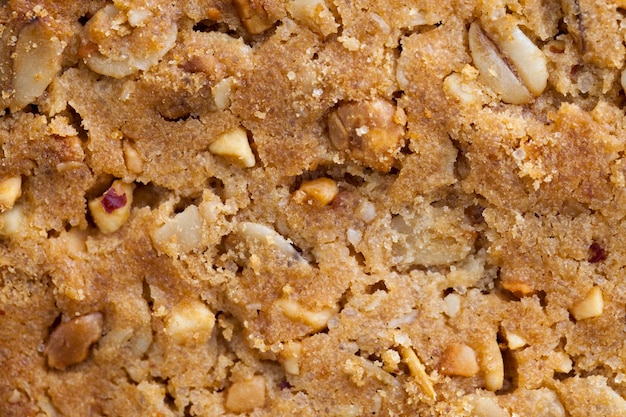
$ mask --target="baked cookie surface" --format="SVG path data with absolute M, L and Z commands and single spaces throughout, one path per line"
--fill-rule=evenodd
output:
M 410 1 L 344 0 L 44 1 L 11 0 L 0 6 L 0 416 L 404 416 L 626 416 L 626 262 L 626 141 L 624 105 L 626 17 L 622 3 L 597 1 Z

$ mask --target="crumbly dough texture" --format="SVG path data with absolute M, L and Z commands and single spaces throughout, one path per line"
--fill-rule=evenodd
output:
M 626 3 L 601 0 L 485 0 L 481 1 L 319 0 L 63 1 L 13 0 L 0 3 L 0 412 L 2 416 L 479 416 L 626 416 L 626 220 L 626 138 L 622 73 L 626 51 Z

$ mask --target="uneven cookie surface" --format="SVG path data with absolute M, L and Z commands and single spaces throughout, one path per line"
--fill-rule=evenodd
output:
M 5 416 L 217 416 L 222 415 L 285 416 L 621 416 L 626 414 L 625 276 L 626 182 L 623 75 L 626 21 L 620 4 L 600 1 L 387 1 L 293 0 L 54 2 L 15 0 L 0 5 L 0 138 L 0 415 Z

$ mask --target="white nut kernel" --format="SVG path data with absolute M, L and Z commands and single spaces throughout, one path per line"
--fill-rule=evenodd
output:
M 0 213 L 0 234 L 6 236 L 10 236 L 16 234 L 22 230 L 25 224 L 25 216 L 22 207 L 16 204 L 13 208 L 5 212 Z
M 231 101 L 230 96 L 234 83 L 233 77 L 228 77 L 223 79 L 214 85 L 211 90 L 215 104 L 218 110 L 223 110 L 229 107 Z
M 501 24 L 500 33 L 494 36 L 494 40 L 490 39 L 477 22 L 472 23 L 469 30 L 469 46 L 474 64 L 478 69 L 483 82 L 493 89 L 500 96 L 503 101 L 514 104 L 524 104 L 530 102 L 534 96 L 540 95 L 546 87 L 548 77 L 546 57 L 540 49 L 515 25 L 507 21 Z
M 292 320 L 300 322 L 310 327 L 315 331 L 319 331 L 327 327 L 328 322 L 333 315 L 337 312 L 337 308 L 327 308 L 316 311 L 309 310 L 301 306 L 297 301 L 283 298 L 276 301 L 275 304 L 283 313 L 287 317 Z
M 209 146 L 209 151 L 214 154 L 222 157 L 228 161 L 242 168 L 249 168 L 254 166 L 256 162 L 255 157 L 250 146 L 247 135 L 246 130 L 240 127 L 237 127 L 218 136 Z
M 51 28 L 47 27 L 41 20 L 36 20 L 21 29 L 17 42 L 14 57 L 13 87 L 15 91 L 14 105 L 18 110 L 31 103 L 44 92 L 55 76 L 61 69 L 61 57 L 65 48 L 65 44 L 56 35 Z
M 265 404 L 265 379 L 261 376 L 255 376 L 248 380 L 236 382 L 231 385 L 228 389 L 225 406 L 227 410 L 236 413 L 240 413 L 253 410 L 258 407 L 263 407 Z
M 241 222 L 238 227 L 238 232 L 247 239 L 264 243 L 274 246 L 285 255 L 293 257 L 299 257 L 298 253 L 288 240 L 274 230 L 267 226 L 252 222 Z
M 116 179 L 106 192 L 101 196 L 89 201 L 88 206 L 93 219 L 100 231 L 106 234 L 115 232 L 125 224 L 130 215 L 130 210 L 133 198 L 134 184 L 128 184 Z
M 511 350 L 516 350 L 521 348 L 527 345 L 527 343 L 525 339 L 519 335 L 513 332 L 504 329 L 504 334 L 507 341 L 508 348 Z
M 339 27 L 335 20 L 334 16 L 324 1 L 325 0 L 291 0 L 287 5 L 287 10 L 295 20 L 300 22 L 305 25 L 310 29 L 324 36 L 336 33 Z
M 509 413 L 500 407 L 494 399 L 489 397 L 483 397 L 473 394 L 466 397 L 466 398 L 471 405 L 472 415 L 474 417 L 510 417 Z
M 554 352 L 551 356 L 552 361 L 555 372 L 564 373 L 569 373 L 573 367 L 573 363 L 570 357 L 567 353 L 560 351 L 562 352 Z
M 299 342 L 292 341 L 285 344 L 284 348 L 280 355 L 282 364 L 286 372 L 293 375 L 300 375 L 300 369 L 299 362 L 302 348 L 302 344 Z
M 479 372 L 479 368 L 476 357 L 475 351 L 470 347 L 464 344 L 454 343 L 447 347 L 442 356 L 439 366 L 440 373 L 444 375 L 454 375 L 458 376 L 471 377 L 475 375 Z
M 599 286 L 594 286 L 583 300 L 569 310 L 573 317 L 578 321 L 596 317 L 602 315 L 604 306 L 602 290 Z
M 300 192 L 309 197 L 321 205 L 327 205 L 331 203 L 337 195 L 339 191 L 336 181 L 329 178 L 322 177 L 313 180 L 303 181 L 299 189 Z
M 0 181 L 0 212 L 6 211 L 12 208 L 17 200 L 22 194 L 22 180 L 21 176 L 13 176 Z
M 443 299 L 444 303 L 444 312 L 448 317 L 452 318 L 456 316 L 460 310 L 461 303 L 461 299 L 459 295 L 454 293 L 450 293 Z
M 488 340 L 485 344 L 480 347 L 480 361 L 486 388 L 491 391 L 498 391 L 503 387 L 504 379 L 504 364 L 502 355 L 495 336 L 493 338 Z
M 87 44 L 82 46 L 82 53 L 88 66 L 97 73 L 117 78 L 122 78 L 142 70 L 146 71 L 158 63 L 175 44 L 179 28 L 173 18 L 164 14 L 154 14 L 147 10 L 137 13 L 131 9 L 128 13 L 118 9 L 115 5 L 109 4 L 100 9 L 87 23 L 85 27 Z
M 215 323 L 215 316 L 207 306 L 202 301 L 191 301 L 193 302 L 182 303 L 175 306 L 170 313 L 165 330 L 175 342 L 180 345 L 200 345 L 204 344 L 210 339 Z
M 154 242 L 158 249 L 171 257 L 175 257 L 182 253 L 187 253 L 192 251 L 200 246 L 202 242 L 204 225 L 204 221 L 198 207 L 194 205 L 190 205 L 172 218 L 168 218 L 164 224 L 153 232 L 153 236 Z
M 140 174 L 143 170 L 143 161 L 141 157 L 137 151 L 131 143 L 124 141 L 123 144 L 123 150 L 125 163 L 127 168 L 130 173 L 135 174 Z

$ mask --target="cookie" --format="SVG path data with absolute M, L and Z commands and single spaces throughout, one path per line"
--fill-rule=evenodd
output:
M 582 1 L 458 1 L 438 2 L 294 0 L 97 1 L 75 2 L 10 1 L 0 5 L 0 139 L 0 415 L 5 416 L 104 416 L 127 415 L 190 416 L 248 415 L 253 416 L 621 416 L 626 414 L 625 283 L 626 180 L 624 110 L 625 14 L 619 3 Z

